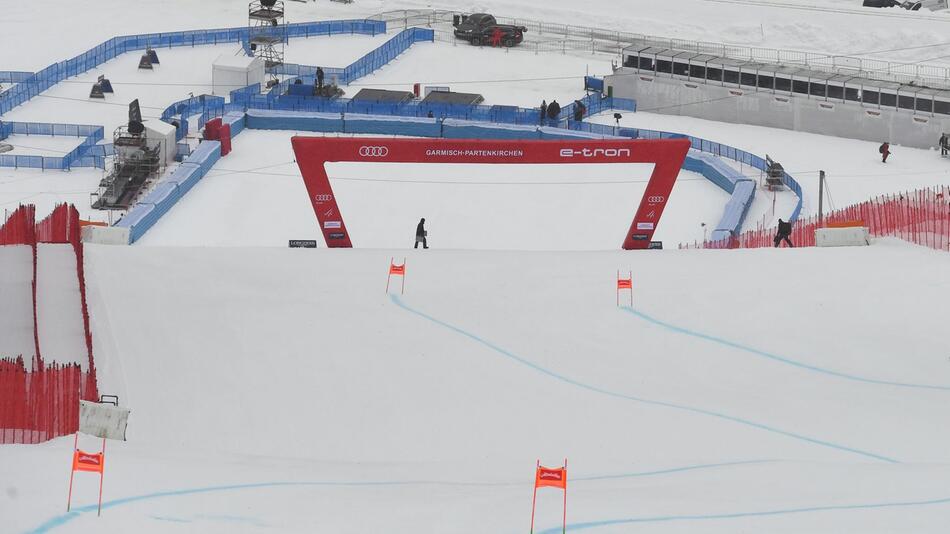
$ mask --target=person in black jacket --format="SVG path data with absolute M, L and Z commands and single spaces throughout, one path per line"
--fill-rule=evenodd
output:
M 950 151 L 950 137 L 947 133 L 943 133 L 939 141 L 939 145 L 941 149 L 941 155 L 944 156 L 948 155 L 948 151 Z
M 417 226 L 416 233 L 415 244 L 414 248 L 418 248 L 420 241 L 423 245 L 423 249 L 428 249 L 426 238 L 427 233 L 424 227 L 425 219 L 421 218 Z
M 547 110 L 548 118 L 552 120 L 557 120 L 561 111 L 561 107 L 555 99 L 549 105 Z
M 789 247 L 794 247 L 790 240 L 790 236 L 792 232 L 792 226 L 791 222 L 786 222 L 780 219 L 779 218 L 778 230 L 774 239 L 774 245 L 777 249 L 783 239 Z
M 321 96 L 322 94 L 323 87 L 324 81 L 324 72 L 321 67 L 317 67 L 316 73 L 316 77 L 318 86 L 318 91 L 319 89 Z
M 542 100 L 542 102 L 540 108 L 540 123 L 543 124 L 547 114 L 547 108 L 548 108 L 547 104 L 545 100 Z
M 580 100 L 576 100 L 574 104 L 574 108 L 573 115 L 574 121 L 578 122 L 583 120 L 583 118 L 586 112 L 586 107 Z

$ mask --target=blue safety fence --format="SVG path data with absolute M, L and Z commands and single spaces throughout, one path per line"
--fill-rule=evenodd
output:
M 11 135 L 40 135 L 66 137 L 73 137 L 81 139 L 80 143 L 66 154 L 54 157 L 33 155 L 0 154 L 0 167 L 49 169 L 54 170 L 68 170 L 72 167 L 104 167 L 104 160 L 91 155 L 86 156 L 88 151 L 103 139 L 104 131 L 102 126 L 44 123 L 0 121 L 0 140 L 5 139 Z
M 245 42 L 248 36 L 248 27 L 221 29 L 199 30 L 133 35 L 114 37 L 73 58 L 53 64 L 21 80 L 4 94 L 4 98 L 0 99 L 0 116 L 65 79 L 84 73 L 124 53 L 152 48 L 163 48 Z M 377 34 L 385 32 L 385 22 L 365 20 L 340 20 L 289 24 L 286 30 L 287 37 L 305 37 L 309 35 L 325 35 L 343 33 Z
M 141 201 L 137 202 L 115 226 L 129 228 L 130 243 L 137 241 L 191 189 L 212 167 L 221 158 L 221 146 L 219 141 L 204 141 L 168 176 L 160 181 Z
M 692 136 L 676 133 L 636 128 L 629 128 L 582 122 L 570 121 L 569 128 L 605 135 L 611 134 L 626 137 L 647 139 L 686 138 L 690 140 L 693 149 L 705 153 L 736 161 L 764 172 L 769 168 L 765 159 L 745 151 L 720 143 Z M 798 198 L 795 208 L 789 218 L 790 222 L 796 222 L 801 213 L 803 201 L 801 185 L 790 175 L 783 173 L 783 182 Z M 735 191 L 719 181 L 714 177 L 713 182 L 731 194 L 736 195 Z M 751 204 L 754 188 L 751 193 L 746 203 Z M 740 224 L 734 228 L 735 233 L 741 228 L 741 219 Z M 744 195 L 747 188 L 743 188 L 738 194 Z M 732 205 L 741 205 L 742 203 L 738 201 Z

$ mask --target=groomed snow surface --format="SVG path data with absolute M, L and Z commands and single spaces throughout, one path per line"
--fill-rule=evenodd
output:
M 553 465 L 569 457 L 568 527 L 606 533 L 652 532 L 941 532 L 950 514 L 948 431 L 945 409 L 950 379 L 941 311 L 950 290 L 950 257 L 890 240 L 860 249 L 550 253 L 227 248 L 86 247 L 90 302 L 101 387 L 133 409 L 128 443 L 109 442 L 103 517 L 95 517 L 96 478 L 80 474 L 74 493 L 76 514 L 63 515 L 71 437 L 43 445 L 4 447 L 5 523 L 11 532 L 492 532 L 524 532 L 529 518 L 534 460 Z M 553 533 L 560 528 L 560 493 L 542 490 L 536 531 Z M 408 256 L 406 295 L 384 295 L 387 266 L 392 255 Z M 615 306 L 614 280 L 616 269 L 634 271 L 635 308 Z M 893 276 L 913 264 L 914 277 Z M 82 447 L 95 450 L 96 439 L 83 438 Z
M 569 457 L 568 529 L 601 533 L 944 533 L 950 520 L 950 426 L 947 421 L 950 375 L 945 312 L 950 295 L 950 256 L 887 239 L 850 249 L 624 252 L 615 250 L 642 193 L 642 167 L 589 168 L 574 176 L 540 167 L 510 183 L 507 168 L 338 165 L 330 177 L 358 250 L 325 250 L 286 132 L 244 131 L 227 156 L 135 247 L 86 246 L 87 287 L 100 389 L 133 409 L 127 442 L 108 442 L 103 517 L 95 517 L 98 478 L 77 474 L 72 513 L 64 513 L 72 437 L 37 445 L 0 447 L 0 530 L 16 533 L 223 533 L 292 532 L 438 534 L 522 533 L 528 528 L 534 461 L 553 466 Z M 287 2 L 290 22 L 361 16 L 390 9 L 446 8 L 756 46 L 785 47 L 913 60 L 946 54 L 947 14 L 863 9 L 854 1 L 639 0 L 626 6 L 604 0 L 538 2 L 373 0 L 344 3 Z M 817 211 L 817 170 L 826 170 L 833 203 L 840 207 L 879 194 L 947 182 L 947 168 L 936 153 L 897 147 L 885 167 L 871 143 L 641 112 L 625 115 L 621 125 L 687 133 L 778 159 L 805 187 L 805 214 Z M 9 53 L 0 69 L 37 70 L 118 34 L 246 25 L 246 5 L 223 0 L 147 2 L 130 10 L 123 0 L 105 0 L 80 7 L 57 0 L 37 0 L 6 7 L 0 42 Z M 490 103 L 531 106 L 556 97 L 563 105 L 581 96 L 581 77 L 608 71 L 610 57 L 494 50 L 438 42 L 418 45 L 347 91 L 351 95 L 363 86 L 410 90 L 413 82 L 484 94 Z M 131 99 L 141 97 L 144 114 L 154 116 L 173 101 L 210 89 L 211 61 L 230 46 L 158 50 L 163 64 L 151 73 L 137 71 L 132 53 L 50 90 L 2 119 L 104 124 L 107 139 Z M 41 246 L 38 279 L 40 326 L 63 334 L 42 350 L 85 363 L 76 281 L 64 248 Z M 75 202 L 85 218 L 105 219 L 87 207 L 103 171 L 77 168 L 70 172 L 0 169 L 0 208 L 35 202 L 40 219 L 59 201 Z M 716 224 L 728 195 L 697 175 L 683 172 L 655 236 L 667 245 L 701 239 L 703 227 Z M 0 340 L 0 350 L 29 352 L 32 320 L 21 308 L 29 299 L 29 248 L 0 249 L 0 327 L 16 336 Z M 342 67 L 387 37 L 312 38 L 288 49 L 289 62 Z M 560 533 L 561 493 L 539 491 L 536 533 Z M 775 210 L 760 192 L 748 220 L 785 216 L 795 199 L 780 193 Z M 387 266 L 406 257 L 405 295 L 385 294 Z M 633 271 L 634 307 L 616 307 L 616 271 Z M 103 72 L 117 88 L 105 103 L 86 103 L 90 83 Z M 417 218 L 427 217 L 432 250 L 409 250 Z M 318 239 L 319 250 L 285 249 L 288 239 Z M 101 442 L 83 436 L 80 448 L 96 452 Z M 46 143 L 51 156 L 70 148 Z

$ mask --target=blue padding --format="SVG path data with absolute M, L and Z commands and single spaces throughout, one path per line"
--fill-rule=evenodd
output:
M 729 232 L 734 235 L 739 233 L 743 222 L 752 203 L 756 187 L 755 181 L 750 180 L 739 181 L 735 186 L 733 194 L 725 207 L 722 218 L 717 225 L 714 233 L 722 231 Z
M 229 124 L 232 139 L 242 132 L 245 127 L 245 114 L 242 112 L 227 112 L 222 119 L 222 124 Z
M 311 84 L 297 84 L 291 83 L 288 87 L 288 95 L 295 96 L 310 97 L 314 97 L 315 91 L 315 86 Z
M 158 206 L 164 203 L 175 203 L 180 196 L 178 189 L 178 184 L 164 181 L 160 183 L 141 200 L 140 203 L 151 204 Z
M 245 126 L 253 129 L 288 130 L 322 132 L 343 132 L 343 120 L 339 114 L 331 113 L 305 112 L 270 110 L 248 110 Z
M 347 133 L 363 133 L 387 135 L 396 135 L 426 137 L 440 137 L 441 127 L 437 119 L 433 118 L 398 117 L 371 115 L 357 115 L 349 114 L 344 117 L 343 124 L 343 131 Z
M 690 149 L 684 162 L 683 169 L 701 174 L 716 185 L 722 189 L 729 193 L 733 193 L 737 183 L 748 180 L 748 178 L 744 176 L 737 170 L 717 156 L 699 151 L 694 149 Z
M 184 161 L 184 163 L 192 163 L 199 167 L 203 170 L 202 174 L 207 173 L 211 168 L 221 157 L 221 145 L 219 141 L 207 140 L 200 143 L 197 148 Z
M 184 163 L 175 170 L 166 180 L 166 182 L 176 184 L 179 189 L 179 194 L 182 196 L 190 190 L 201 178 L 203 174 L 200 166 L 190 163 Z
M 143 204 L 137 204 L 124 215 L 121 220 L 114 225 L 118 227 L 133 228 L 138 225 L 154 210 L 154 206 L 151 204 Z
M 443 123 L 442 136 L 446 138 L 459 139 L 539 139 L 539 134 L 536 125 L 517 125 L 497 124 L 456 119 L 445 119 Z

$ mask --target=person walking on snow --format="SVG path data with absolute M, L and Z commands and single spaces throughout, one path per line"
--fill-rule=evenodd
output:
M 549 119 L 553 121 L 557 120 L 559 116 L 561 111 L 561 107 L 557 101 L 553 100 L 549 105 L 547 109 L 547 114 Z
M 790 236 L 792 232 L 792 224 L 779 219 L 778 230 L 774 239 L 774 245 L 776 248 L 780 246 L 781 241 L 785 241 L 789 247 L 794 247 L 790 240 Z
M 889 147 L 889 143 L 888 142 L 884 142 L 880 147 L 878 152 L 882 154 L 882 162 L 885 164 L 890 153 Z
M 943 133 L 939 141 L 939 145 L 941 149 L 941 156 L 947 156 L 950 149 L 950 137 L 947 133 Z
M 427 233 L 424 227 L 425 219 L 421 218 L 417 226 L 416 233 L 415 244 L 414 248 L 418 248 L 420 241 L 423 245 L 423 249 L 428 249 L 426 238 Z
M 548 108 L 547 104 L 545 100 L 542 100 L 542 102 L 540 108 L 540 123 L 543 124 L 547 113 L 547 108 Z

